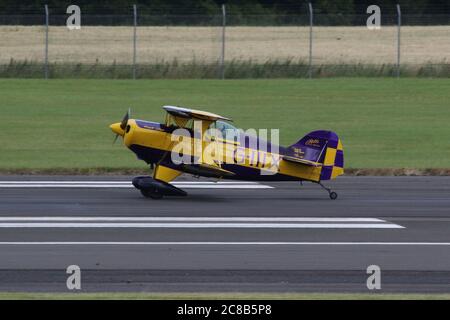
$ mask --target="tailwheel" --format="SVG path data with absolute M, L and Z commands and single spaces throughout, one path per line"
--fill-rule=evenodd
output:
M 159 190 L 155 189 L 149 189 L 143 188 L 145 189 L 140 189 L 141 194 L 145 197 L 148 198 L 155 199 L 153 200 L 158 200 L 163 198 L 163 194 L 157 191 Z
M 338 195 L 337 193 L 333 191 L 329 188 L 325 187 L 321 182 L 318 182 L 319 185 L 329 193 L 329 196 L 331 200 L 333 200 L 337 199 Z
M 339 195 L 335 192 L 331 192 L 329 193 L 330 199 L 335 200 L 338 196 Z

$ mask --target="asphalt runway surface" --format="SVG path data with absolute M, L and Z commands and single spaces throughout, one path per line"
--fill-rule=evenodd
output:
M 81 267 L 82 292 L 100 291 L 191 292 L 450 292 L 450 177 L 341 177 L 327 184 L 340 195 L 337 200 L 330 200 L 327 193 L 316 184 L 288 182 L 278 183 L 215 182 L 187 177 L 175 183 L 189 193 L 188 197 L 157 200 L 145 199 L 129 183 L 132 177 L 0 176 L 0 291 L 68 292 L 66 268 L 71 264 Z M 367 268 L 370 264 L 381 268 L 381 290 L 369 291 L 366 286 Z

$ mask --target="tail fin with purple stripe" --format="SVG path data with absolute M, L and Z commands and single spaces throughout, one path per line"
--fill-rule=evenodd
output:
M 331 131 L 319 130 L 311 132 L 306 135 L 296 143 L 290 146 L 287 151 L 288 152 L 287 156 L 304 160 L 321 165 L 320 180 L 328 180 L 333 179 L 344 173 L 344 157 L 342 144 L 337 134 Z

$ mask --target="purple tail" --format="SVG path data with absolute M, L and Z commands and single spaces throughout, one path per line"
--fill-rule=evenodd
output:
M 308 133 L 297 142 L 289 147 L 287 151 L 290 156 L 295 157 L 313 162 L 322 164 L 321 176 L 320 180 L 329 180 L 344 173 L 344 157 L 342 144 L 337 134 L 331 131 L 319 130 Z

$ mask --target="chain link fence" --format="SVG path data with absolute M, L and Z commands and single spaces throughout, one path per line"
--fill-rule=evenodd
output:
M 366 25 L 369 14 L 353 15 L 336 15 L 310 14 L 306 9 L 302 14 L 280 15 L 227 15 L 225 9 L 216 15 L 158 15 L 131 9 L 120 15 L 84 13 L 81 7 L 81 30 L 69 30 L 66 25 L 69 15 L 59 9 L 49 8 L 47 27 L 45 11 L 14 15 L 0 15 L 0 77 L 71 78 L 254 78 L 356 76 L 425 76 L 450 77 L 450 16 L 445 14 L 425 16 L 402 14 L 400 27 L 399 15 L 381 15 L 381 29 L 369 30 Z

